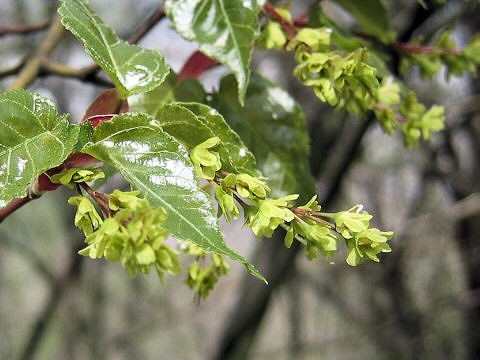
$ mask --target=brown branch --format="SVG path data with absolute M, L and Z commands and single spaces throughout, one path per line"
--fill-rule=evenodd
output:
M 129 37 L 128 41 L 133 44 L 137 43 L 152 29 L 165 17 L 165 13 L 162 5 L 156 9 L 156 10 L 146 21 L 136 32 Z
M 110 88 L 114 86 L 112 82 L 108 80 L 104 79 L 98 75 L 95 67 L 95 71 L 93 71 L 93 67 L 89 66 L 82 68 L 73 68 L 67 65 L 51 61 L 48 59 L 42 59 L 41 65 L 41 69 L 38 75 L 40 77 L 58 76 L 64 78 L 69 78 L 78 80 L 82 82 L 89 83 L 99 86 L 104 87 Z
M 50 23 L 49 21 L 39 23 L 35 24 L 15 25 L 5 26 L 0 26 L 0 37 L 8 35 L 23 35 L 40 31 L 47 29 Z
M 387 44 L 382 44 L 385 46 L 396 51 L 397 52 L 409 54 L 442 54 L 457 55 L 461 54 L 463 50 L 459 48 L 446 48 L 438 47 L 430 45 L 424 45 L 415 43 L 405 42 L 394 42 Z M 359 31 L 353 31 L 353 34 L 364 40 L 372 42 L 381 45 L 376 37 L 372 35 Z
M 31 84 L 37 77 L 41 69 L 41 59 L 49 56 L 64 35 L 64 29 L 61 23 L 59 15 L 55 15 L 44 39 L 33 56 L 28 59 L 20 71 L 18 76 L 9 88 L 12 89 L 24 88 Z
M 75 241 L 74 245 L 71 250 L 70 263 L 64 271 L 52 285 L 48 298 L 36 321 L 32 324 L 31 329 L 32 329 L 25 343 L 20 359 L 30 359 L 34 358 L 43 337 L 54 316 L 56 311 L 64 297 L 67 295 L 68 290 L 76 284 L 81 274 L 82 264 L 84 257 L 77 254 L 80 249 L 84 246 L 83 241 L 83 237 L 78 237 Z
M 4 220 L 6 218 L 14 212 L 22 207 L 31 201 L 39 197 L 35 195 L 31 194 L 28 195 L 22 198 L 17 198 L 13 200 L 5 207 L 0 209 L 0 222 L 1 224 Z
M 410 43 L 404 43 L 399 42 L 391 44 L 394 49 L 404 53 L 413 54 L 440 54 L 457 55 L 461 54 L 462 50 L 455 48 L 441 48 L 433 46 L 425 45 Z
M 22 61 L 11 67 L 0 71 L 0 79 L 13 75 L 17 74 L 22 68 L 23 67 L 25 62 L 23 61 Z
M 103 193 L 99 192 L 96 191 L 89 186 L 85 183 L 80 183 L 79 186 L 91 196 L 100 207 L 103 214 L 105 218 L 111 217 L 113 216 L 113 212 L 111 210 L 109 206 L 109 196 Z
M 327 221 L 323 219 L 317 217 L 314 212 L 313 212 L 295 207 L 290 209 L 293 213 L 303 216 L 311 220 L 316 222 L 327 226 L 331 228 L 334 228 L 335 226 Z
M 299 29 L 293 24 L 292 24 L 285 19 L 275 8 L 270 2 L 266 2 L 263 11 L 266 17 L 269 13 L 270 14 L 272 18 L 280 24 L 284 30 L 288 35 L 288 38 L 291 39 L 296 35 Z

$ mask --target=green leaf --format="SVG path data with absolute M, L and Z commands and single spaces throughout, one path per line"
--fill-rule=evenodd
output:
M 206 94 L 204 89 L 202 85 L 198 80 L 194 79 L 187 78 L 180 81 L 176 84 L 174 91 L 174 96 L 177 101 L 186 102 L 198 102 L 202 103 L 206 101 Z
M 181 103 L 180 105 L 194 113 L 203 124 L 212 131 L 213 135 L 221 139 L 221 145 L 219 151 L 224 169 L 230 172 L 239 173 L 246 173 L 255 177 L 261 176 L 261 173 L 258 171 L 255 157 L 243 142 L 240 137 L 227 123 L 221 114 L 216 110 L 206 105 L 197 103 Z
M 357 20 L 359 24 L 366 33 L 376 36 L 381 40 L 388 43 L 395 40 L 395 34 L 392 29 L 389 19 L 389 14 L 383 0 L 363 0 L 359 1 L 351 0 L 335 0 L 337 3 L 351 13 Z
M 176 100 L 175 94 L 176 76 L 172 71 L 160 86 L 151 91 L 134 95 L 128 97 L 129 111 L 136 112 L 146 113 L 154 116 L 164 104 L 172 103 Z
M 235 173 L 246 173 L 256 177 L 261 175 L 257 168 L 255 157 L 248 149 L 234 130 L 227 124 L 222 116 L 214 109 L 206 105 L 195 103 L 171 103 L 160 107 L 155 105 L 154 96 L 142 96 L 144 100 L 134 97 L 141 102 L 136 102 L 131 108 L 132 110 L 146 112 L 154 117 L 158 122 L 162 129 L 174 137 L 188 148 L 190 149 L 212 137 L 218 137 L 221 141 L 218 151 L 222 160 L 223 169 Z
M 183 37 L 189 40 L 198 42 L 200 51 L 220 62 L 229 66 L 236 76 L 238 83 L 238 97 L 241 104 L 243 103 L 250 76 L 250 65 L 254 42 L 259 32 L 258 10 L 256 2 L 251 0 L 240 1 L 224 0 L 167 0 L 165 4 L 167 11 L 177 30 Z
M 220 230 L 213 205 L 206 193 L 201 190 L 186 148 L 172 137 L 162 130 L 150 115 L 135 113 L 127 113 L 115 117 L 110 121 L 103 123 L 96 128 L 94 134 L 94 143 L 86 147 L 84 151 L 100 160 L 108 163 L 115 167 L 133 187 L 140 191 L 153 206 L 161 206 L 167 211 L 168 215 L 164 225 L 173 235 L 183 240 L 189 240 L 207 251 L 211 251 L 221 255 L 226 255 L 235 260 L 243 263 L 252 274 L 264 280 L 257 270 L 242 257 L 231 250 L 225 244 L 223 236 Z
M 53 103 L 42 97 L 24 90 L 12 90 L 0 94 L 0 208 L 6 206 L 9 201 L 16 197 L 25 196 L 29 185 L 34 182 L 39 175 L 48 170 L 61 164 L 71 152 L 77 142 L 79 128 L 68 123 L 67 115 L 59 115 Z
M 309 155 L 309 140 L 304 116 L 300 107 L 288 93 L 267 79 L 254 74 L 247 92 L 244 107 L 239 105 L 234 91 L 235 79 L 230 75 L 224 78 L 221 83 L 219 92 L 214 97 L 213 104 L 224 116 L 230 126 L 239 134 L 241 138 L 256 157 L 258 167 L 264 175 L 268 177 L 268 183 L 272 189 L 272 197 L 279 197 L 294 193 L 298 193 L 302 195 L 301 201 L 307 201 L 314 191 L 314 180 L 311 174 L 308 161 Z
M 98 65 L 111 77 L 117 88 L 121 97 L 152 90 L 161 84 L 169 72 L 169 67 L 165 64 L 163 56 L 157 51 L 144 49 L 138 46 L 129 44 L 118 37 L 112 28 L 105 24 L 83 0 L 62 0 L 62 5 L 59 10 L 63 25 L 80 40 L 89 54 Z

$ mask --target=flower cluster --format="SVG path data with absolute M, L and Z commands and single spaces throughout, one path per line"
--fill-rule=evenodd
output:
M 355 266 L 367 258 L 377 262 L 379 261 L 378 254 L 384 252 L 391 252 L 391 249 L 387 242 L 393 237 L 393 232 L 389 231 L 381 231 L 375 228 L 370 228 L 369 225 L 372 216 L 365 211 L 362 210 L 363 206 L 357 205 L 346 211 L 339 212 L 333 215 L 337 231 L 346 239 L 348 248 L 347 264 Z
M 219 254 L 211 253 L 209 266 L 205 266 L 207 253 L 191 242 L 185 244 L 184 252 L 189 255 L 193 256 L 197 259 L 189 265 L 185 282 L 190 288 L 194 290 L 196 300 L 200 300 L 206 298 L 216 285 L 220 277 L 228 274 L 229 270 L 229 265 Z
M 75 224 L 84 231 L 88 246 L 81 250 L 80 254 L 94 259 L 103 257 L 112 262 L 121 262 L 129 274 L 134 277 L 138 272 L 149 273 L 154 266 L 160 278 L 164 279 L 165 273 L 178 274 L 181 270 L 178 253 L 164 243 L 169 233 L 161 226 L 166 218 L 166 212 L 161 208 L 152 208 L 148 201 L 139 197 L 138 191 L 126 192 L 115 190 L 109 197 L 109 209 L 115 214 L 103 221 L 88 198 L 81 196 L 70 198 L 69 203 L 78 207 L 75 219 Z
M 290 222 L 294 219 L 295 215 L 289 208 L 292 207 L 291 201 L 298 199 L 298 194 L 293 194 L 277 199 L 257 199 L 252 206 L 247 206 L 245 209 L 245 225 L 251 228 L 254 233 L 257 237 L 271 237 L 278 226 Z
M 219 153 L 209 150 L 215 147 L 220 143 L 220 139 L 217 137 L 212 137 L 196 146 L 191 150 L 190 155 L 192 162 L 193 163 L 198 176 L 206 179 L 213 180 L 215 176 L 216 171 L 221 170 L 221 164 L 220 157 Z
M 414 147 L 418 145 L 420 139 L 429 140 L 432 133 L 444 129 L 445 115 L 443 106 L 434 105 L 428 110 L 424 104 L 419 103 L 414 92 L 409 92 L 402 94 L 400 86 L 396 83 L 390 83 L 386 82 L 378 89 L 376 97 L 377 101 L 373 106 L 374 112 L 387 133 L 392 133 L 395 128 L 401 127 L 405 145 L 408 147 Z
M 237 204 L 241 205 L 244 211 L 245 225 L 250 228 L 257 237 L 271 237 L 277 228 L 281 227 L 286 230 L 285 241 L 286 247 L 291 247 L 295 239 L 305 246 L 308 259 L 317 259 L 320 255 L 327 256 L 332 256 L 338 249 L 337 245 L 340 235 L 346 240 L 349 250 L 347 261 L 350 265 L 355 266 L 366 257 L 378 262 L 377 254 L 391 250 L 385 242 L 392 237 L 393 233 L 370 228 L 369 222 L 372 216 L 365 212 L 358 212 L 356 207 L 344 212 L 336 213 L 320 213 L 321 208 L 317 201 L 316 195 L 303 206 L 295 207 L 294 203 L 300 195 L 294 194 L 275 199 L 269 197 L 271 190 L 262 179 L 256 178 L 246 174 L 233 174 L 220 170 L 213 174 L 206 174 L 202 171 L 204 178 L 216 184 L 215 195 L 218 204 L 219 216 L 224 215 L 227 221 L 238 217 L 240 212 Z M 208 293 L 221 272 L 218 260 L 212 259 L 214 266 L 203 270 L 199 264 L 195 263 L 190 266 L 187 283 L 201 295 L 203 291 Z M 204 158 L 213 158 L 214 148 L 219 143 L 215 141 L 216 145 L 202 148 Z M 334 219 L 335 223 L 329 223 L 327 219 Z M 205 143 L 214 143 L 208 139 Z M 193 255 L 201 256 L 194 251 Z M 197 161 L 192 158 L 193 163 Z
M 53 175 L 50 178 L 51 182 L 61 184 L 73 189 L 74 185 L 80 183 L 89 182 L 105 178 L 105 174 L 101 171 L 97 169 L 79 168 L 72 168 L 64 172 Z
M 449 75 L 462 76 L 466 71 L 476 75 L 477 66 L 480 65 L 480 36 L 475 37 L 464 49 L 457 48 L 457 43 L 451 36 L 451 31 L 444 31 L 431 46 L 421 46 L 422 38 L 415 39 L 409 46 L 399 45 L 399 50 L 404 52 L 404 58 L 402 56 L 401 69 L 404 73 L 409 66 L 419 66 L 422 76 L 431 77 L 435 75 L 441 70 L 443 66 L 446 66 Z M 421 51 L 417 52 L 415 48 L 416 44 Z
M 261 34 L 257 40 L 257 43 L 260 48 L 267 49 L 275 49 L 279 50 L 284 48 L 288 40 L 282 28 L 281 24 L 275 21 L 269 21 L 263 29 Z
M 306 204 L 295 209 L 297 217 L 287 228 L 287 233 L 285 237 L 285 246 L 290 247 L 295 239 L 306 246 L 307 254 L 308 259 L 312 260 L 317 258 L 321 255 L 328 257 L 333 255 L 338 249 L 337 245 L 338 239 L 337 235 L 332 230 L 333 226 L 327 222 L 320 219 L 315 216 L 322 209 L 317 201 L 317 197 L 315 194 Z
M 358 49 L 345 56 L 340 50 L 329 50 L 331 29 L 326 28 L 312 29 L 306 28 L 298 32 L 297 36 L 289 43 L 288 48 L 296 50 L 295 60 L 298 64 L 293 73 L 304 85 L 313 87 L 316 96 L 322 101 L 327 102 L 333 106 L 339 106 L 352 113 L 363 113 L 369 106 L 379 85 L 376 75 L 376 69 L 367 64 L 368 52 L 364 49 Z
M 271 20 L 265 27 L 259 40 L 260 46 L 265 48 L 294 50 L 297 64 L 293 74 L 305 85 L 312 87 L 316 96 L 322 101 L 346 110 L 350 113 L 364 116 L 368 111 L 373 110 L 386 132 L 390 134 L 397 128 L 401 128 L 405 144 L 410 147 L 417 146 L 420 139 L 429 140 L 432 132 L 443 130 L 445 117 L 443 107 L 435 106 L 428 109 L 417 101 L 414 94 L 406 91 L 397 84 L 387 80 L 379 83 L 375 68 L 368 64 L 368 52 L 361 41 L 355 45 L 358 49 L 345 55 L 345 49 L 351 49 L 348 39 L 341 35 L 331 21 L 325 19 L 320 23 L 329 27 L 294 29 L 295 35 L 289 39 L 285 33 L 286 29 L 278 22 Z M 474 72 L 480 57 L 480 38 L 476 39 L 462 51 L 457 51 L 455 42 L 449 37 L 449 33 L 445 32 L 439 38 L 430 52 L 414 54 L 407 53 L 403 60 L 404 67 L 414 63 L 419 65 L 427 75 L 436 73 L 444 63 L 452 74 L 459 75 L 466 71 Z M 286 9 L 276 8 L 276 12 L 284 19 L 285 24 L 292 25 L 291 16 Z M 383 40 L 388 43 L 392 41 L 392 34 L 386 34 Z M 332 38 L 336 45 L 343 49 L 334 49 L 331 43 Z

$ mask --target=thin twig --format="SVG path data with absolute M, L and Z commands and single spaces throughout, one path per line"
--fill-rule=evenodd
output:
M 15 65 L 11 67 L 0 71 L 0 79 L 6 77 L 17 74 L 21 69 L 24 65 L 25 61 L 21 61 Z
M 303 216 L 311 220 L 316 222 L 327 226 L 331 228 L 334 228 L 335 226 L 327 221 L 316 216 L 315 216 L 313 212 L 295 207 L 290 209 L 290 210 L 296 214 Z
M 133 44 L 137 43 L 147 34 L 165 17 L 165 13 L 163 7 L 164 6 L 159 6 L 156 10 L 146 21 L 136 32 L 129 37 L 128 41 Z
M 44 30 L 47 29 L 50 23 L 49 21 L 45 21 L 40 23 L 34 24 L 16 25 L 4 26 L 0 26 L 0 37 L 8 35 L 23 35 Z
M 39 196 L 32 194 L 30 194 L 26 196 L 21 198 L 17 198 L 13 200 L 5 207 L 0 209 L 0 223 L 2 223 L 5 219 L 6 218 L 14 212 L 22 207 L 31 201 L 39 197 Z
M 96 71 L 92 71 L 93 67 L 89 66 L 82 68 L 73 68 L 67 65 L 51 61 L 48 59 L 42 59 L 41 66 L 41 70 L 38 77 L 58 76 L 64 78 L 70 78 L 78 80 L 82 82 L 91 83 L 95 85 L 110 88 L 115 86 L 111 81 L 101 78 Z
M 288 35 L 289 39 L 292 39 L 297 33 L 299 29 L 293 24 L 292 24 L 285 19 L 275 8 L 271 3 L 267 2 L 266 2 L 264 6 L 264 12 L 265 16 L 269 16 L 267 15 L 270 14 L 272 18 L 280 24 L 284 30 Z
M 61 301 L 65 296 L 68 290 L 76 283 L 80 276 L 82 268 L 83 256 L 78 256 L 77 252 L 83 247 L 83 238 L 79 237 L 75 240 L 75 244 L 72 248 L 72 256 L 70 257 L 71 261 L 65 270 L 52 285 L 47 301 L 44 307 L 41 311 L 37 319 L 31 327 L 31 332 L 25 344 L 24 349 L 19 359 L 25 360 L 34 358 L 43 336 L 53 317 Z
M 109 206 L 109 196 L 103 193 L 95 191 L 95 190 L 85 183 L 79 183 L 80 187 L 88 193 L 95 201 L 100 207 L 103 214 L 106 218 L 114 216 Z
M 16 79 L 9 88 L 12 89 L 25 88 L 36 79 L 41 69 L 41 59 L 49 56 L 64 35 L 64 29 L 59 16 L 55 15 L 44 39 L 33 56 L 28 59 Z
M 391 46 L 398 51 L 410 54 L 439 54 L 458 55 L 463 51 L 461 49 L 453 48 L 442 48 L 428 45 L 424 45 L 411 43 L 404 43 L 398 42 L 391 45 Z

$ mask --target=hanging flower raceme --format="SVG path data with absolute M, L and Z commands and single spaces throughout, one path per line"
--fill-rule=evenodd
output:
M 382 252 L 389 252 L 390 248 L 387 241 L 393 236 L 393 232 L 386 232 L 369 227 L 372 216 L 366 212 L 358 205 L 347 211 L 336 213 L 323 213 L 315 195 L 303 206 L 295 207 L 294 201 L 298 199 L 298 194 L 288 195 L 278 199 L 273 199 L 269 197 L 271 190 L 262 179 L 246 174 L 234 174 L 221 170 L 221 164 L 217 164 L 217 153 L 210 150 L 219 144 L 218 138 L 211 138 L 194 148 L 191 152 L 192 161 L 197 166 L 203 177 L 216 184 L 215 197 L 218 203 L 218 216 L 223 215 L 228 222 L 239 216 L 239 209 L 237 203 L 243 207 L 245 220 L 244 224 L 251 229 L 258 238 L 265 237 L 271 237 L 276 229 L 281 226 L 286 232 L 284 241 L 287 248 L 291 247 L 295 239 L 305 246 L 308 259 L 316 259 L 322 255 L 328 257 L 333 256 L 338 248 L 338 241 L 340 236 L 344 238 L 349 249 L 347 263 L 354 267 L 367 258 L 378 262 L 378 254 Z M 210 274 L 210 270 L 201 270 L 198 264 L 192 264 L 189 271 L 189 284 L 195 284 L 201 279 L 208 278 L 206 274 Z M 208 289 L 208 281 L 204 280 L 204 287 Z M 333 219 L 334 223 L 327 222 Z
M 70 199 L 70 204 L 78 206 L 77 215 L 82 228 L 87 236 L 85 241 L 89 245 L 80 251 L 81 255 L 88 256 L 93 259 L 104 257 L 111 262 L 121 262 L 129 274 L 133 276 L 139 272 L 148 274 L 153 266 L 163 281 L 165 273 L 176 274 L 181 271 L 178 252 L 164 243 L 169 234 L 162 225 L 166 218 L 166 213 L 163 208 L 152 208 L 148 201 L 139 197 L 138 191 L 126 192 L 115 190 L 109 197 L 109 209 L 115 214 L 102 222 L 92 203 L 88 198 L 81 196 Z M 91 223 L 91 227 L 85 225 L 91 219 L 100 220 Z
M 381 231 L 375 228 L 369 228 L 369 224 L 372 216 L 365 211 L 362 210 L 362 206 L 357 205 L 346 211 L 340 212 L 334 215 L 335 222 L 337 231 L 346 239 L 348 248 L 347 263 L 353 266 L 357 265 L 367 258 L 377 262 L 379 261 L 377 255 L 382 252 L 391 252 L 391 248 L 387 243 L 393 236 L 393 232 L 389 231 Z
M 207 259 L 207 253 L 191 242 L 185 242 L 184 253 L 195 257 L 195 261 L 192 262 L 188 268 L 185 282 L 190 288 L 194 290 L 196 300 L 201 300 L 202 298 L 206 298 L 216 285 L 220 277 L 228 274 L 229 270 L 229 266 L 223 258 L 223 257 L 217 254 L 213 253 L 210 254 L 210 261 L 209 265 L 206 265 Z

